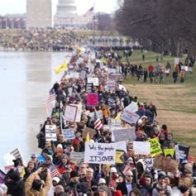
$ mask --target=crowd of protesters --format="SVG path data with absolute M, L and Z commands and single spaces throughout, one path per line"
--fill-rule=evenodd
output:
M 50 28 L 46 29 L 34 29 L 24 30 L 24 29 L 12 31 L 6 30 L 0 32 L 0 46 L 5 50 L 11 50 L 18 51 L 16 50 L 25 51 L 64 51 L 68 49 L 69 49 L 69 47 L 75 43 L 80 43 L 81 39 L 81 37 L 72 31 L 65 30 L 59 29 Z
M 67 69 L 61 81 L 55 83 L 50 91 L 50 96 L 55 95 L 55 102 L 53 105 L 52 110 L 48 110 L 48 116 L 41 128 L 37 136 L 38 142 L 38 146 L 41 150 L 40 154 L 31 153 L 27 165 L 24 165 L 22 158 L 15 158 L 13 168 L 6 173 L 3 184 L 0 184 L 0 195 L 27 196 L 36 196 L 49 195 L 61 196 L 65 195 L 70 196 L 84 195 L 117 196 L 188 196 L 192 196 L 196 195 L 195 180 L 195 165 L 188 155 L 184 154 L 183 159 L 177 161 L 178 165 L 174 170 L 161 169 L 153 164 L 148 164 L 144 161 L 149 160 L 153 161 L 157 156 L 161 156 L 166 158 L 167 163 L 177 159 L 176 153 L 164 155 L 164 149 L 174 149 L 178 143 L 173 136 L 166 124 L 161 124 L 156 121 L 157 111 L 156 106 L 152 103 L 144 103 L 124 87 L 117 67 L 120 67 L 120 59 L 102 52 L 95 53 L 89 49 L 83 52 L 79 49 L 73 53 Z M 85 143 L 104 143 L 109 144 L 114 142 L 110 128 L 112 120 L 120 122 L 120 126 L 125 128 L 134 130 L 135 136 L 134 141 L 127 134 L 126 149 L 123 153 L 122 162 L 110 165 L 106 164 L 94 164 L 85 162 L 84 158 L 79 161 L 72 160 L 72 154 L 76 152 L 80 153 L 85 152 Z M 134 151 L 133 141 L 147 142 L 150 139 L 157 139 L 162 151 L 157 155 L 142 155 L 138 154 Z M 77 105 L 81 105 L 82 111 L 79 121 L 66 121 L 66 107 L 72 104 Z M 139 117 L 135 123 L 129 123 L 123 120 L 119 117 L 130 104 L 135 104 L 138 109 L 134 113 Z M 58 138 L 53 141 L 46 139 L 46 125 L 56 125 L 55 134 Z M 87 105 L 87 99 L 88 93 L 95 93 L 98 97 L 98 103 L 95 105 Z M 69 128 L 73 129 L 75 137 L 68 140 L 62 130 Z M 88 128 L 95 131 L 93 135 L 89 134 L 84 135 L 83 132 Z M 96 82 L 89 82 L 88 79 L 93 76 Z

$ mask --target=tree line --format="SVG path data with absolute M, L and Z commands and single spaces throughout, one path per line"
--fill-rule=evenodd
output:
M 117 30 L 124 35 L 129 36 L 138 41 L 146 48 L 158 52 L 162 52 L 166 51 L 176 56 L 180 56 L 183 52 L 187 52 L 190 56 L 195 56 L 196 52 L 196 22 L 195 24 L 196 16 L 196 4 L 195 0 L 147 0 L 124 0 L 121 4 L 115 15 L 115 21 Z

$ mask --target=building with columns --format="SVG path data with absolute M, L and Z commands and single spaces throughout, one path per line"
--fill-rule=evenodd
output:
M 55 16 L 54 17 L 54 27 L 61 28 L 66 28 L 70 29 L 77 28 L 84 28 L 87 24 L 89 19 L 87 17 L 79 16 L 78 16 L 77 12 L 77 8 L 75 0 L 58 0 L 58 2 Z

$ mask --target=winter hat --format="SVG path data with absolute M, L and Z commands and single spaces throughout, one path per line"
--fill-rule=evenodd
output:
M 62 144 L 58 144 L 57 147 L 58 148 L 64 149 L 63 148 Z
M 104 178 L 100 178 L 98 184 L 106 184 L 106 180 Z
M 158 173 L 158 180 L 166 177 L 166 173 L 163 171 L 162 171 Z
M 55 177 L 51 180 L 54 181 L 58 184 L 60 182 L 60 178 L 59 177 Z
M 110 172 L 113 173 L 117 173 L 117 169 L 115 167 L 111 167 Z
M 75 171 L 71 171 L 70 174 L 70 178 L 78 177 L 78 173 Z

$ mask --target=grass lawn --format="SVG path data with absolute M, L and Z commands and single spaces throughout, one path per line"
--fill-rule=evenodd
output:
M 174 84 L 171 76 L 164 80 L 163 84 L 152 84 L 148 81 L 147 83 L 143 83 L 143 81 L 137 81 L 136 77 L 128 76 L 124 81 L 125 85 L 129 91 L 132 96 L 138 96 L 139 101 L 148 103 L 152 101 L 156 106 L 158 111 L 158 115 L 157 119 L 160 125 L 167 124 L 169 130 L 173 133 L 176 140 L 180 143 L 186 144 L 191 146 L 190 154 L 196 157 L 196 87 L 196 70 L 194 67 L 193 73 L 187 73 L 185 78 L 185 82 L 183 83 L 178 82 Z M 141 64 L 142 66 L 146 66 L 151 63 L 156 66 L 156 57 L 161 55 L 156 53 L 150 52 L 145 53 L 145 61 L 142 60 L 142 55 L 141 51 L 134 51 L 132 55 L 129 60 L 131 64 Z M 168 56 L 163 57 L 163 61 L 158 63 L 166 63 L 168 60 L 174 66 L 174 57 Z M 184 57 L 180 59 L 184 62 L 184 58 Z

